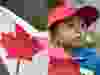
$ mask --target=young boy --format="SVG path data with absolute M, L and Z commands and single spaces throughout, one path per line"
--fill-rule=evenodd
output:
M 49 75 L 62 75 L 60 74 L 67 75 L 80 75 L 80 66 L 81 66 L 80 64 L 85 61 L 88 62 L 89 57 L 85 60 L 80 61 L 81 59 L 85 59 L 80 57 L 81 55 L 74 57 L 73 56 L 75 51 L 77 51 L 79 55 L 80 53 L 80 51 L 83 50 L 83 53 L 85 50 L 85 54 L 88 49 L 80 49 L 82 48 L 81 43 L 81 28 L 86 30 L 83 31 L 85 31 L 89 29 L 87 28 L 91 27 L 91 22 L 92 24 L 95 20 L 96 21 L 97 16 L 96 15 L 96 9 L 92 7 L 85 7 L 81 8 L 78 10 L 76 11 L 75 9 L 75 13 L 72 9 L 67 9 L 62 6 L 61 8 L 56 8 L 54 12 L 54 9 L 49 16 L 48 18 L 49 22 L 49 52 L 48 51 L 49 56 L 50 56 L 51 60 L 49 64 Z M 54 51 L 56 47 L 57 50 L 58 49 L 55 54 L 60 54 L 59 51 L 58 47 L 59 48 L 64 48 L 61 50 L 64 50 L 62 54 L 65 57 L 63 58 L 58 58 L 55 56 L 50 55 L 51 54 L 53 53 L 49 53 L 52 48 Z M 92 52 L 90 51 L 93 55 L 94 58 L 95 56 L 95 54 L 96 50 L 94 49 L 90 49 L 95 52 Z M 73 49 L 74 47 L 74 53 L 73 51 L 72 47 Z M 79 62 L 77 63 L 76 61 L 78 60 Z M 87 12 L 91 12 L 90 14 Z M 89 51 L 88 51 L 87 53 L 89 53 Z M 74 62 L 74 64 L 71 63 Z M 84 53 L 82 54 L 84 55 Z M 83 74 L 82 72 L 81 74 Z

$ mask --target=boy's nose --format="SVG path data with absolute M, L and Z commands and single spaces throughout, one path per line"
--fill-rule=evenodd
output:
M 76 27 L 75 30 L 75 32 L 80 33 L 81 32 L 81 28 L 80 27 Z

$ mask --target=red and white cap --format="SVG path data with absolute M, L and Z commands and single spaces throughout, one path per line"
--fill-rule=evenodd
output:
M 67 7 L 63 5 L 62 6 L 58 6 L 58 7 L 51 10 L 48 14 L 48 26 L 50 27 L 52 24 L 53 23 L 58 20 L 63 19 L 64 19 L 65 16 L 71 16 L 72 14 L 73 12 L 74 14 L 74 9 L 72 8 Z
M 52 9 L 48 15 L 48 27 L 49 27 L 55 22 L 58 20 L 64 19 L 64 17 L 69 16 L 80 16 L 82 18 L 86 17 L 86 16 L 90 18 L 90 20 L 92 16 L 95 16 L 96 19 L 98 16 L 98 12 L 95 7 L 90 6 L 86 6 L 79 8 L 71 8 L 65 7 L 63 4 L 62 6 L 58 6 L 57 8 Z M 91 12 L 91 13 L 90 14 L 90 12 Z

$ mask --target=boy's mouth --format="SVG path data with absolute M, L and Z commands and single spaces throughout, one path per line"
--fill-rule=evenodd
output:
M 80 36 L 76 36 L 78 37 L 73 38 L 73 41 L 80 41 L 81 40 Z
M 82 40 L 79 38 L 75 38 L 75 40 Z

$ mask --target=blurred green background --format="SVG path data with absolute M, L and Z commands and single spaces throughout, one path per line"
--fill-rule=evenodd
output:
M 48 29 L 48 15 L 46 16 L 32 16 L 32 22 L 33 28 L 34 26 L 37 30 L 42 31 L 47 31 Z M 56 7 L 56 1 L 58 0 L 48 0 L 48 10 L 50 10 L 52 8 Z
M 48 16 L 32 16 L 32 25 L 35 25 L 32 27 L 34 27 L 41 32 L 42 31 L 47 31 L 48 27 Z
M 93 48 L 100 48 L 100 32 L 82 32 L 81 35 L 82 44 L 84 47 Z

